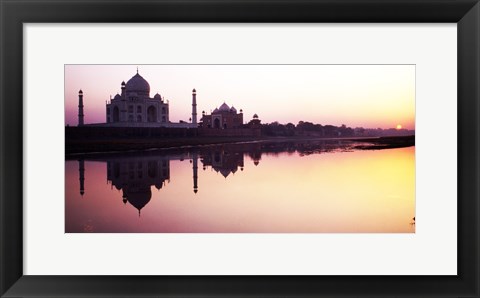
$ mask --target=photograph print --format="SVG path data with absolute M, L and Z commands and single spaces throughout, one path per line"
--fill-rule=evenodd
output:
M 415 65 L 82 65 L 68 64 L 65 70 L 65 233 L 415 233 Z

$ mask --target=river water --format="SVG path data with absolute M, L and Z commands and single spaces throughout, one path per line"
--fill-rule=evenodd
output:
M 161 150 L 122 154 L 107 154 L 79 157 L 67 160 L 65 164 L 65 233 L 304 233 L 415 233 L 415 147 L 377 150 L 357 150 L 352 147 L 356 144 L 343 141 L 307 141 L 301 142 L 284 142 L 228 144 L 171 150 Z

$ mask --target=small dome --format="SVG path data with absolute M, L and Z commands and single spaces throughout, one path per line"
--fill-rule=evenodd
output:
M 254 114 L 253 117 L 254 119 L 258 119 L 258 115 L 256 114 Z
M 156 93 L 154 97 L 154 99 L 162 100 L 161 99 L 161 95 L 158 93 Z
M 83 94 L 83 92 L 80 88 L 79 93 L 79 94 Z
M 196 93 L 196 90 L 194 89 L 191 91 L 194 93 Z
M 232 106 L 230 110 L 235 113 L 238 111 Z
M 117 93 L 114 98 L 114 100 L 118 100 L 121 99 L 121 96 Z
M 218 108 L 215 108 L 212 113 L 216 113 L 219 112 Z
M 136 92 L 140 95 L 149 95 L 150 91 L 150 86 L 148 82 L 141 76 L 138 73 L 130 79 L 126 84 L 126 88 L 127 92 Z
M 121 84 L 123 86 L 125 86 L 125 82 L 123 80 Z
M 225 102 L 220 106 L 219 111 L 229 111 L 230 109 L 230 108 Z

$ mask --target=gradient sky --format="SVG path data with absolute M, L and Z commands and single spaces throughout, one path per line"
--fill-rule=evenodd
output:
M 187 121 L 191 116 L 191 92 L 194 87 L 197 92 L 197 112 L 200 116 L 202 111 L 209 113 L 224 102 L 244 111 L 244 121 L 248 122 L 254 114 L 258 114 L 263 124 L 277 121 L 285 124 L 289 122 L 296 124 L 302 120 L 324 125 L 329 124 L 338 126 L 344 124 L 350 127 L 379 128 L 394 128 L 399 124 L 408 129 L 415 129 L 415 65 L 410 65 L 65 65 L 65 124 L 77 126 L 78 102 L 78 91 L 82 88 L 84 95 L 84 105 L 85 123 L 105 123 L 105 102 L 121 91 L 121 81 L 127 81 L 136 74 L 137 66 L 140 74 L 150 83 L 151 97 L 158 92 L 170 102 L 170 122 Z

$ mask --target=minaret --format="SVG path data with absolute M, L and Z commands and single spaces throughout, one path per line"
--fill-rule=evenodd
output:
M 79 97 L 78 112 L 78 126 L 83 126 L 84 124 L 84 116 L 83 107 L 84 109 L 83 100 L 83 91 L 81 90 L 79 90 L 78 97 Z
M 196 91 L 194 88 L 192 91 L 192 125 L 193 123 L 196 128 L 197 122 L 197 116 L 196 105 L 197 107 L 196 100 Z
M 125 92 L 126 88 L 126 85 L 124 81 L 122 81 L 121 86 L 121 95 L 122 99 L 125 98 L 126 94 Z
M 194 193 L 197 193 L 198 191 L 198 158 L 197 153 L 193 153 L 192 157 L 193 161 L 193 188 Z
M 123 80 L 121 85 L 122 95 L 120 107 L 119 120 L 120 122 L 124 122 L 127 121 L 127 114 L 126 90 L 126 86 L 124 81 Z
M 79 173 L 80 191 L 80 195 L 83 196 L 85 192 L 84 187 L 84 183 L 85 179 L 84 175 L 85 169 L 84 165 L 84 161 L 83 159 L 79 159 L 78 161 L 79 167 Z

